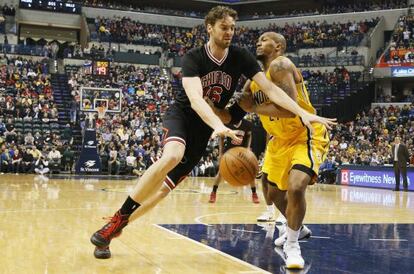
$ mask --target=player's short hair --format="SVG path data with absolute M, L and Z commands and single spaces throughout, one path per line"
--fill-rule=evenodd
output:
M 225 18 L 227 15 L 235 19 L 233 20 L 237 20 L 237 15 L 238 17 L 237 11 L 234 10 L 234 9 L 224 6 L 216 6 L 211 9 L 205 17 L 205 26 L 207 27 L 208 24 L 215 26 L 214 25 L 216 21 Z

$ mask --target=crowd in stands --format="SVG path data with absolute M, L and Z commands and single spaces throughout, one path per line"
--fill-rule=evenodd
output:
M 318 54 L 312 54 L 309 52 L 301 56 L 292 56 L 289 54 L 286 56 L 291 59 L 296 66 L 301 67 L 313 67 L 324 66 L 355 65 L 364 65 L 364 56 L 358 54 L 358 52 L 354 49 L 346 54 L 337 56 L 329 56 L 322 53 Z
M 232 42 L 237 45 L 246 47 L 254 52 L 256 47 L 255 42 L 264 31 L 274 31 L 283 34 L 287 41 L 287 51 L 290 52 L 303 48 L 327 47 L 336 46 L 355 46 L 359 44 L 367 32 L 377 24 L 380 18 L 376 18 L 359 22 L 337 23 L 329 24 L 325 22 L 313 21 L 315 22 L 300 23 L 279 27 L 274 24 L 270 24 L 267 28 L 253 28 L 241 27 L 237 28 Z M 149 24 L 144 24 L 125 17 L 111 18 L 95 18 L 95 30 L 98 34 L 99 40 L 121 43 L 132 43 L 156 46 L 161 46 L 166 49 L 175 54 L 182 55 L 188 50 L 204 43 L 208 38 L 204 26 L 196 26 L 193 29 Z
M 401 16 L 398 21 L 390 42 L 389 49 L 385 52 L 383 58 L 379 61 L 391 64 L 399 64 L 410 63 L 414 62 L 414 16 L 410 13 L 407 15 Z
M 112 9 L 126 10 L 140 12 L 169 15 L 189 17 L 194 17 L 199 18 L 204 17 L 204 14 L 194 11 L 187 11 L 172 9 L 163 8 L 163 9 L 158 8 L 154 7 L 144 6 L 140 5 L 139 2 L 131 1 L 130 5 L 124 5 L 118 1 L 112 1 L 90 0 L 84 0 L 83 3 L 84 6 L 99 8 Z
M 391 153 L 391 147 L 396 136 L 400 136 L 402 143 L 406 144 L 411 156 L 411 164 L 414 165 L 414 142 L 412 137 L 414 133 L 414 104 L 398 107 L 394 106 L 384 107 L 376 107 L 358 115 L 354 121 L 336 126 L 331 132 L 331 138 L 330 149 L 328 158 L 342 165 L 348 164 L 378 166 L 388 164 L 392 164 Z
M 97 120 L 97 135 L 99 146 L 99 152 L 104 169 L 114 174 L 138 172 L 148 167 L 160 152 L 162 135 L 161 118 L 167 107 L 172 102 L 173 94 L 171 81 L 162 75 L 160 68 L 145 68 L 132 66 L 116 66 L 110 69 L 111 80 L 98 79 L 86 74 L 82 68 L 72 74 L 69 80 L 71 91 L 75 101 L 79 106 L 80 98 L 80 86 L 101 86 L 121 89 L 123 94 L 122 105 L 122 113 L 107 114 L 105 118 Z M 84 127 L 84 121 L 81 126 Z
M 290 52 L 305 48 L 309 48 L 343 46 L 355 46 L 359 44 L 366 33 L 378 23 L 379 18 L 374 18 L 372 19 L 359 22 L 337 23 L 328 24 L 327 22 L 321 22 L 317 21 L 311 22 L 292 24 L 293 25 L 286 24 L 282 27 L 279 27 L 274 24 L 270 24 L 267 28 L 260 29 L 238 28 L 235 33 L 234 42 L 242 46 L 246 46 L 253 51 L 255 50 L 255 42 L 264 31 L 272 31 L 283 34 L 287 41 L 287 51 Z
M 331 72 L 325 71 L 323 72 L 318 70 L 314 71 L 306 70 L 308 69 L 302 70 L 302 74 L 309 92 L 311 101 L 315 105 L 331 104 L 332 97 L 337 96 L 345 96 L 351 93 L 351 91 L 357 91 L 366 79 L 361 79 L 362 73 L 360 72 L 351 72 L 347 70 L 344 66 L 341 67 L 337 67 Z
M 41 174 L 50 170 L 60 170 L 62 162 L 73 161 L 73 153 L 70 148 L 71 138 L 71 132 L 69 124 L 65 130 L 60 131 L 58 122 L 58 111 L 54 101 L 47 64 L 43 62 L 24 59 L 20 57 L 12 58 L 0 56 L 0 169 L 2 173 L 8 172 L 21 173 L 31 173 L 35 172 Z
M 342 13 L 364 11 L 383 10 L 392 9 L 407 8 L 408 5 L 407 0 L 397 0 L 363 1 L 354 1 L 350 4 L 345 3 L 341 0 L 332 0 L 323 7 L 322 12 L 323 14 Z
M 57 109 L 53 102 L 53 98 L 47 66 L 43 63 L 19 58 L 1 57 L 0 62 L 0 145 L 1 149 L 0 164 L 1 172 L 34 172 L 43 173 L 55 170 L 73 170 L 73 152 L 71 148 L 71 130 L 69 124 L 63 132 L 53 126 L 57 119 Z M 118 88 L 123 91 L 122 113 L 107 114 L 105 118 L 97 118 L 99 152 L 105 170 L 112 174 L 141 174 L 161 153 L 162 130 L 161 123 L 164 112 L 174 99 L 174 87 L 179 79 L 166 77 L 158 67 L 139 67 L 131 66 L 114 66 L 111 70 L 110 78 L 93 78 L 80 69 L 72 74 L 69 80 L 74 102 L 79 105 L 80 95 L 80 86 L 101 86 Z M 331 131 L 332 139 L 329 159 L 340 164 L 382 165 L 390 162 L 390 146 L 397 135 L 407 144 L 412 156 L 414 152 L 414 145 L 411 137 L 414 132 L 414 105 L 402 107 L 375 108 L 361 114 L 352 122 L 339 125 Z M 203 159 L 191 173 L 195 176 L 215 176 L 218 165 L 218 146 L 216 138 L 211 143 Z M 351 75 L 345 68 L 339 68 L 330 73 L 303 71 L 304 77 L 308 83 L 318 81 L 333 84 L 350 81 Z M 82 126 L 86 123 L 81 119 Z M 250 114 L 249 119 L 255 117 Z
M 339 166 L 353 165 L 376 166 L 393 165 L 392 153 L 391 150 L 394 143 L 395 137 L 400 137 L 403 143 L 407 145 L 410 157 L 410 166 L 414 166 L 414 143 L 412 137 L 414 130 L 414 103 L 399 107 L 390 105 L 386 107 L 376 107 L 369 110 L 358 115 L 354 121 L 337 125 L 331 132 L 331 136 L 330 149 L 327 157 L 320 167 L 318 179 L 319 183 L 327 183 L 332 184 L 336 182 L 338 170 Z
M 289 10 L 281 9 L 270 10 L 260 14 L 256 12 L 248 14 L 240 14 L 240 19 L 254 19 L 277 18 L 285 17 L 308 16 L 326 14 L 346 13 L 357 12 L 380 10 L 404 8 L 408 7 L 407 0 L 389 0 L 355 1 L 351 4 L 341 0 L 328 0 L 323 6 L 308 10 L 304 10 L 293 7 Z M 84 0 L 83 4 L 90 7 L 116 9 L 150 13 L 179 16 L 203 18 L 205 14 L 201 12 L 193 11 L 188 11 L 172 9 L 143 6 L 138 3 L 140 2 L 130 1 L 129 5 L 118 1 L 96 0 Z
M 306 16 L 328 14 L 346 13 L 359 12 L 369 11 L 384 10 L 392 9 L 407 8 L 407 0 L 399 0 L 371 1 L 355 1 L 349 4 L 341 0 L 328 0 L 326 4 L 319 9 L 307 10 L 293 10 L 285 13 L 281 15 L 274 14 L 273 12 L 269 12 L 262 15 L 254 14 L 254 18 L 272 18 L 277 17 L 300 16 Z

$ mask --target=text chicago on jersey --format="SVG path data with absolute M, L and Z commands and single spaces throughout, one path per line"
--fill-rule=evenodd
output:
M 209 86 L 216 85 L 214 84 L 219 84 L 223 86 L 228 90 L 230 90 L 232 82 L 232 77 L 224 72 L 220 71 L 212 71 L 201 78 L 201 80 L 203 88 Z

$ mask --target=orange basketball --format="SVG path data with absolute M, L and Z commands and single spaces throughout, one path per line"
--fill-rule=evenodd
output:
M 247 185 L 254 181 L 257 173 L 259 169 L 258 165 L 258 161 L 256 157 L 253 152 L 246 148 L 242 147 L 235 147 L 230 149 L 222 155 L 219 167 L 219 171 L 224 180 L 230 184 L 234 186 L 242 186 Z

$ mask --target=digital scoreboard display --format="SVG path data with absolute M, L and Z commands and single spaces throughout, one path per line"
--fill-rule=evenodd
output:
M 19 7 L 23 9 L 30 9 L 46 11 L 67 13 L 80 14 L 81 14 L 81 10 L 82 6 L 80 4 L 71 2 L 72 1 L 64 0 L 52 0 L 54 1 L 48 0 L 20 0 L 20 2 Z
M 92 63 L 92 74 L 98 76 L 109 76 L 110 62 L 107 60 L 94 60 Z

